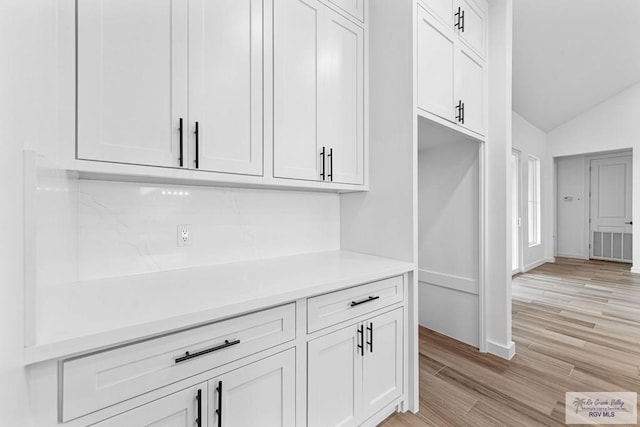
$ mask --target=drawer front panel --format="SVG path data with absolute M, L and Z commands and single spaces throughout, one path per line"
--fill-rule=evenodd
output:
M 62 420 L 67 421 L 219 366 L 294 339 L 295 335 L 295 303 L 243 316 L 98 353 L 62 362 Z
M 308 332 L 311 333 L 324 328 L 402 301 L 404 296 L 403 277 L 399 276 L 311 298 L 307 299 L 308 321 Z

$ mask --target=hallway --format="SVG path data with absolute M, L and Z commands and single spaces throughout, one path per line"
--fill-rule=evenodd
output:
M 564 393 L 568 391 L 623 391 L 640 392 L 640 277 L 629 274 L 629 265 L 600 261 L 587 261 L 559 258 L 555 264 L 547 264 L 513 278 L 513 339 L 516 344 L 516 356 L 510 361 L 479 353 L 475 349 L 428 330 L 420 329 L 420 413 L 395 415 L 381 425 L 387 427 L 395 426 L 559 426 L 564 425 Z

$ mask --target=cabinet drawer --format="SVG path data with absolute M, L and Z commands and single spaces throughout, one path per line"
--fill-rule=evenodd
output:
M 62 420 L 67 421 L 172 383 L 288 341 L 295 339 L 295 303 L 199 327 L 184 331 L 63 362 L 61 375 L 62 403 Z
M 307 328 L 310 333 L 321 329 L 398 302 L 403 301 L 403 276 L 399 276 L 383 280 L 307 299 L 308 324 Z

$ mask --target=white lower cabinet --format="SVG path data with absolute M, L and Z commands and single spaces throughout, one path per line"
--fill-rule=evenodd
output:
M 151 402 L 97 424 L 100 427 L 129 427 L 142 426 L 165 427 L 205 427 L 209 426 L 224 427 L 251 427 L 255 426 L 274 427 L 295 427 L 295 349 L 290 349 L 221 375 L 211 380 Z
M 275 427 L 295 427 L 295 350 L 291 349 L 222 375 L 209 381 L 209 425 L 220 427 L 250 427 L 254 426 Z
M 356 426 L 361 424 L 395 399 L 401 397 L 403 390 L 402 373 L 403 359 L 403 309 L 399 308 L 390 312 L 379 315 L 308 342 L 308 427 Z
M 207 395 L 206 382 L 175 393 L 119 415 L 94 425 L 100 427 L 146 426 L 151 427 L 207 427 L 205 403 L 207 402 Z

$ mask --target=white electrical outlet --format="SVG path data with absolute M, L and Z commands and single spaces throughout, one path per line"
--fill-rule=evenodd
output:
M 186 247 L 191 246 L 192 232 L 191 225 L 178 225 L 177 230 L 177 247 Z

